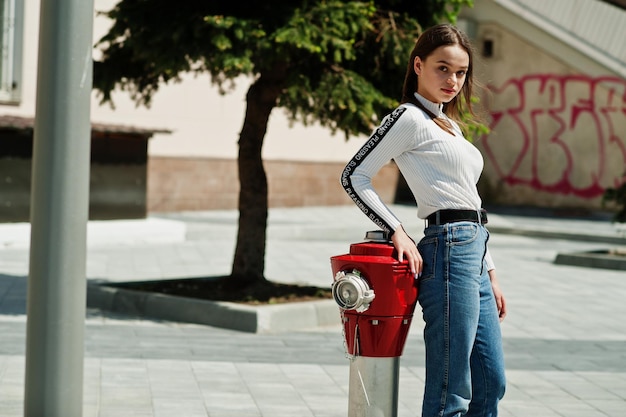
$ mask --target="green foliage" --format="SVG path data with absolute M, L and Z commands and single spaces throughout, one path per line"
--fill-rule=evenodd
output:
M 462 127 L 465 136 L 468 141 L 472 142 L 477 139 L 484 135 L 488 134 L 490 130 L 487 125 L 484 124 L 480 118 L 471 113 L 467 109 L 463 109 L 465 110 L 461 113 Z M 474 96 L 471 98 L 472 106 L 475 107 L 480 101 L 478 97 Z
M 162 83 L 178 82 L 181 73 L 208 73 L 212 81 L 224 95 L 238 78 L 245 75 L 252 83 L 247 95 L 247 108 L 239 140 L 239 230 L 231 277 L 237 287 L 263 282 L 267 210 L 267 183 L 261 160 L 261 149 L 270 114 L 276 106 L 287 111 L 290 121 L 316 122 L 347 135 L 362 133 L 369 134 L 380 118 L 398 105 L 408 58 L 421 29 L 444 20 L 453 21 L 461 6 L 473 4 L 471 0 L 386 0 L 352 1 L 326 0 L 216 1 L 122 0 L 112 10 L 103 14 L 114 20 L 111 29 L 96 45 L 102 54 L 94 63 L 94 88 L 100 92 L 103 102 L 112 102 L 111 92 L 119 89 L 128 92 L 138 105 L 148 105 Z
M 114 21 L 111 29 L 96 45 L 102 56 L 94 62 L 94 86 L 99 92 L 103 102 L 112 102 L 111 93 L 117 89 L 127 91 L 138 105 L 148 106 L 161 85 L 179 81 L 180 73 L 210 73 L 212 83 L 218 86 L 221 93 L 227 93 L 237 78 L 243 75 L 256 79 L 263 77 L 270 79 L 282 90 L 275 105 L 286 110 L 291 122 L 318 123 L 346 134 L 370 133 L 380 118 L 397 104 L 406 67 L 406 60 L 422 28 L 443 21 L 453 21 L 463 5 L 472 5 L 472 0 L 403 0 L 341 1 L 335 0 L 301 1 L 275 0 L 269 3 L 250 0 L 236 2 L 172 2 L 168 0 L 122 0 L 110 11 L 103 13 Z
M 616 204 L 618 209 L 614 216 L 613 221 L 621 223 L 626 223 L 626 171 L 623 176 L 623 181 L 620 186 L 615 187 L 607 188 L 603 195 L 603 205 L 611 202 Z
M 473 6 L 473 0 L 442 0 L 437 3 L 438 8 L 435 10 L 433 15 L 436 20 L 433 24 L 443 21 L 447 21 L 451 23 L 456 23 L 456 19 L 460 11 L 463 6 Z
M 318 58 L 323 62 L 329 61 L 335 64 L 340 64 L 344 61 L 355 59 L 354 45 L 358 38 L 363 37 L 367 32 L 373 30 L 369 19 L 375 11 L 371 4 L 354 2 L 345 3 L 336 1 L 318 3 L 309 10 L 296 9 L 293 16 L 284 27 L 277 30 L 273 37 L 276 44 L 284 47 L 285 52 L 293 50 L 302 51 Z

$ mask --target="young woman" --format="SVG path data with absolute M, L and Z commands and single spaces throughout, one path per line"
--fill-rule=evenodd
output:
M 494 264 L 487 248 L 488 233 L 484 226 L 487 221 L 476 186 L 483 168 L 483 160 L 479 151 L 462 136 L 459 117 L 463 104 L 470 113 L 473 82 L 472 50 L 467 36 L 449 23 L 429 28 L 419 37 L 410 56 L 403 89 L 402 104 L 386 117 L 367 142 L 346 166 L 340 179 L 344 188 L 359 208 L 382 229 L 389 233 L 400 260 L 406 259 L 412 272 L 419 280 L 419 299 L 425 323 L 424 336 L 426 351 L 426 379 L 422 412 L 422 417 L 497 416 L 498 403 L 505 391 L 505 381 L 500 322 L 506 316 L 506 303 L 498 283 Z M 418 217 L 426 220 L 424 236 L 417 246 L 407 234 L 400 221 L 382 201 L 372 186 L 371 178 L 392 158 L 400 169 L 417 202 Z

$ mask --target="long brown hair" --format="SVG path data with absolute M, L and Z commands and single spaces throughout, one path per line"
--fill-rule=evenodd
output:
M 444 113 L 450 118 L 463 125 L 460 114 L 464 111 L 468 111 L 472 116 L 475 116 L 472 106 L 471 100 L 474 82 L 473 77 L 473 53 L 472 46 L 467 35 L 453 25 L 445 23 L 431 27 L 422 33 L 418 38 L 409 59 L 403 87 L 401 103 L 412 103 L 422 108 L 424 107 L 417 100 L 414 95 L 418 88 L 418 77 L 414 69 L 414 62 L 416 57 L 419 56 L 421 60 L 425 60 L 434 50 L 442 46 L 455 45 L 459 45 L 468 53 L 469 59 L 469 63 L 461 93 L 456 96 L 448 103 L 444 103 L 443 108 Z M 458 98 L 462 94 L 462 101 Z

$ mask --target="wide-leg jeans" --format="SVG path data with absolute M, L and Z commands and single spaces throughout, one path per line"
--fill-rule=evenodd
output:
M 499 317 L 484 258 L 489 234 L 483 225 L 470 222 L 458 222 L 426 227 L 418 248 L 423 260 L 423 269 L 419 284 L 419 299 L 425 323 L 424 335 L 426 354 L 426 378 L 422 412 L 422 417 L 496 417 L 499 400 L 503 397 L 506 384 Z

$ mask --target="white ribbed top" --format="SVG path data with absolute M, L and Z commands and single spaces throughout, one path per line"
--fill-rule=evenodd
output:
M 371 179 L 380 169 L 392 159 L 396 162 L 415 198 L 418 209 L 418 217 L 423 219 L 435 211 L 442 209 L 461 209 L 480 210 L 482 202 L 476 187 L 483 168 L 483 159 L 478 149 L 464 138 L 457 124 L 450 120 L 455 132 L 454 136 L 443 130 L 423 111 L 414 105 L 406 103 L 401 105 L 383 119 L 382 123 L 372 134 L 369 139 L 345 167 L 341 179 L 342 185 L 358 207 L 380 228 L 389 232 L 395 231 L 402 223 L 383 202 L 373 187 Z M 416 94 L 421 103 L 435 114 L 445 118 L 441 105 L 431 102 Z

